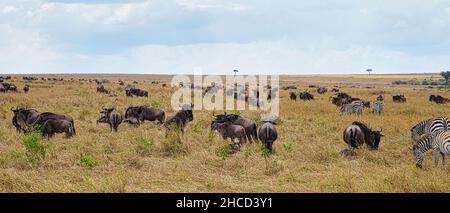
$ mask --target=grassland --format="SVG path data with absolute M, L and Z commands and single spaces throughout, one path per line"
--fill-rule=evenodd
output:
M 327 100 L 331 94 L 320 95 L 314 92 L 315 100 L 310 102 L 290 101 L 288 91 L 281 90 L 279 136 L 274 145 L 275 153 L 267 158 L 263 155 L 259 144 L 248 144 L 238 153 L 229 156 L 223 149 L 229 144 L 219 137 L 211 135 L 209 127 L 213 112 L 194 111 L 194 122 L 189 123 L 180 145 L 174 137 L 165 138 L 165 128 L 148 122 L 137 128 L 121 124 L 117 133 L 111 133 L 108 126 L 101 125 L 97 126 L 95 122 L 102 107 L 115 106 L 122 114 L 128 106 L 147 104 L 163 108 L 169 116 L 174 113 L 170 106 L 170 96 L 174 89 L 150 84 L 151 80 L 171 81 L 169 76 L 78 75 L 66 76 L 64 82 L 41 81 L 23 82 L 20 77 L 11 81 L 21 87 L 27 82 L 31 88 L 29 93 L 0 93 L 0 191 L 5 192 L 450 192 L 449 168 L 433 168 L 432 153 L 427 153 L 423 170 L 416 169 L 410 151 L 409 129 L 420 120 L 439 115 L 450 116 L 450 106 L 431 104 L 428 100 L 429 94 L 440 94 L 450 98 L 449 90 L 415 90 L 410 86 L 391 86 L 392 80 L 426 77 L 430 75 L 398 75 L 365 77 L 353 76 L 282 76 L 281 85 L 292 84 L 300 85 L 297 91 L 305 90 L 308 84 L 329 86 L 336 85 L 342 86 L 341 90 L 354 96 L 373 101 L 379 94 L 386 96 L 385 113 L 381 116 L 372 115 L 367 109 L 361 116 L 352 115 L 339 116 L 338 109 Z M 43 111 L 49 111 L 71 115 L 75 120 L 78 135 L 68 140 L 61 135 L 49 140 L 42 140 L 46 147 L 46 156 L 37 162 L 31 162 L 22 140 L 23 134 L 17 133 L 11 123 L 12 114 L 10 107 L 27 106 Z M 358 150 L 358 156 L 352 159 L 341 157 L 338 152 L 346 147 L 341 137 L 343 131 L 353 120 L 361 120 L 377 130 L 382 127 L 385 135 L 378 151 Z M 115 83 L 119 78 L 129 83 L 136 79 L 140 88 L 148 90 L 151 95 L 147 98 L 125 98 L 123 87 Z M 95 93 L 96 83 L 78 82 L 77 78 L 111 79 L 111 83 L 104 84 L 118 96 L 111 96 Z M 404 104 L 394 104 L 390 95 L 405 94 L 408 101 Z M 258 111 L 242 111 L 241 115 L 257 120 L 260 115 Z M 368 90 L 367 85 L 375 87 Z

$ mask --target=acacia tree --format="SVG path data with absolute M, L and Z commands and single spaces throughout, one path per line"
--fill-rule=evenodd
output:
M 450 71 L 444 71 L 440 73 L 443 78 L 445 79 L 445 84 L 447 88 L 448 86 L 450 74 Z

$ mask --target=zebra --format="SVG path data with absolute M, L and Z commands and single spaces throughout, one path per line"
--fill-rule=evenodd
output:
M 381 113 L 383 112 L 384 108 L 384 102 L 382 101 L 375 101 L 372 105 L 372 113 L 382 114 Z
M 422 168 L 422 163 L 424 159 L 424 153 L 429 150 L 433 148 L 434 154 L 434 164 L 437 168 L 439 161 L 439 153 L 442 157 L 442 165 L 445 166 L 445 160 L 446 154 L 450 154 L 450 131 L 440 130 L 432 134 L 428 134 L 420 139 L 413 147 L 413 155 L 415 159 L 416 163 L 416 167 Z
M 363 106 L 362 104 L 354 103 L 352 104 L 344 104 L 341 108 L 340 110 L 341 114 L 344 113 L 348 113 L 361 115 L 363 110 Z
M 411 129 L 411 137 L 413 144 L 419 140 L 423 134 L 432 133 L 433 133 L 439 130 L 450 130 L 450 121 L 447 117 L 443 116 L 438 116 L 440 117 L 436 117 L 422 121 L 417 124 L 413 127 Z

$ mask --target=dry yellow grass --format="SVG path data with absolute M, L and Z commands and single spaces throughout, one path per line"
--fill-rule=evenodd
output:
M 94 124 L 103 106 L 115 106 L 122 114 L 129 105 L 159 105 L 169 115 L 173 114 L 170 105 L 170 95 L 173 90 L 148 83 L 153 79 L 170 80 L 169 76 L 71 76 L 89 78 L 107 78 L 115 81 L 120 78 L 129 81 L 136 80 L 140 82 L 138 86 L 149 91 L 150 98 L 126 98 L 122 87 L 115 83 L 105 84 L 106 88 L 111 88 L 117 97 L 95 93 L 96 83 L 64 82 L 46 82 L 38 81 L 29 83 L 31 87 L 30 93 L 14 93 L 0 94 L 0 191 L 5 192 L 450 192 L 449 168 L 434 168 L 432 164 L 432 153 L 427 153 L 423 171 L 416 169 L 409 149 L 409 130 L 416 122 L 433 116 L 442 115 L 450 116 L 450 105 L 436 105 L 428 102 L 428 95 L 437 93 L 450 98 L 450 92 L 442 90 L 416 91 L 411 87 L 394 87 L 390 85 L 392 78 L 378 78 L 375 89 L 345 87 L 340 90 L 357 97 L 373 100 L 380 94 L 386 96 L 385 113 L 381 116 L 372 115 L 367 109 L 362 116 L 347 115 L 339 116 L 338 109 L 328 101 L 329 93 L 322 95 L 315 94 L 315 100 L 310 102 L 290 102 L 287 91 L 281 90 L 279 137 L 274 145 L 275 153 L 267 160 L 262 156 L 259 144 L 247 144 L 239 153 L 225 157 L 221 151 L 228 143 L 217 136 L 209 138 L 209 125 L 213 113 L 204 111 L 194 111 L 194 122 L 189 123 L 181 145 L 177 146 L 174 137 L 164 138 L 165 128 L 148 122 L 138 128 L 121 125 L 118 133 L 111 133 L 108 126 Z M 27 106 L 43 111 L 49 111 L 71 115 L 75 120 L 77 135 L 70 139 L 64 139 L 62 135 L 42 142 L 50 145 L 46 158 L 36 165 L 30 164 L 25 155 L 25 147 L 20 142 L 23 135 L 16 132 L 11 123 L 12 113 L 10 107 Z M 350 160 L 339 155 L 339 151 L 346 147 L 342 139 L 342 131 L 354 120 L 360 120 L 375 128 L 383 127 L 384 134 L 379 151 L 358 150 L 358 156 Z M 372 80 L 339 76 L 283 77 L 281 83 L 297 83 L 304 86 L 296 91 L 305 89 L 304 85 L 309 82 L 327 85 L 339 84 L 360 85 L 373 84 Z M 80 163 L 80 155 L 89 154 L 99 163 L 92 168 L 87 168 Z M 394 104 L 390 96 L 395 94 L 405 94 L 408 100 L 406 104 Z M 259 112 L 243 111 L 242 116 L 258 119 Z M 20 88 L 26 83 L 20 80 L 13 80 Z

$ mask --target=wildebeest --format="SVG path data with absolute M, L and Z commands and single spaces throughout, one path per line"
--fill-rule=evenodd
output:
M 357 98 L 352 98 L 349 94 L 345 93 L 338 93 L 334 96 L 336 97 L 330 97 L 330 99 L 332 103 L 333 104 L 339 107 L 340 107 L 345 104 L 348 104 L 354 101 L 359 100 L 361 99 Z
M 17 86 L 13 84 L 9 83 L 2 83 L 1 85 L 3 86 L 4 90 L 4 92 L 12 91 L 13 92 L 17 92 Z
M 305 92 L 301 92 L 299 95 L 299 98 L 302 100 L 306 101 L 309 100 L 313 100 L 314 98 L 314 96 L 310 93 L 307 91 L 303 91 Z
M 154 121 L 156 120 L 160 122 L 158 123 L 163 123 L 165 119 L 165 112 L 162 110 L 152 107 L 145 105 L 141 106 L 132 106 L 128 107 L 125 113 L 125 119 L 134 118 L 138 121 L 138 125 L 146 120 L 150 121 Z
M 49 112 L 40 113 L 34 109 L 17 108 L 11 110 L 15 113 L 12 119 L 12 123 L 18 131 L 28 132 L 26 128 L 38 126 L 42 127 L 47 120 L 67 120 L 71 125 L 71 135 L 76 134 L 73 118 L 69 116 L 56 114 Z M 57 125 L 56 122 L 52 122 L 51 125 Z
M 399 103 L 406 102 L 406 97 L 403 95 L 394 95 L 393 98 L 393 102 L 397 102 Z
M 230 123 L 244 127 L 245 131 L 248 141 L 252 142 L 257 139 L 257 129 L 256 122 L 250 119 L 242 117 L 242 116 L 234 114 L 224 114 L 222 115 L 218 115 L 214 116 L 216 117 L 213 123 L 221 123 L 230 122 Z
M 298 88 L 297 87 L 293 85 L 289 85 L 282 88 L 285 90 L 294 89 L 294 90 Z
M 344 142 L 348 145 L 348 150 L 344 150 L 340 153 L 344 153 L 349 150 L 352 152 L 355 148 L 358 148 L 364 144 L 365 144 L 372 150 L 378 150 L 382 135 L 382 130 L 378 131 L 374 131 L 370 129 L 367 125 L 363 123 L 358 121 L 354 121 L 351 125 L 344 130 L 343 135 Z
M 347 113 L 361 115 L 363 110 L 363 106 L 359 104 L 344 104 L 340 109 L 341 114 L 343 113 Z
M 18 131 L 22 131 L 26 134 L 27 128 L 31 127 L 36 124 L 40 116 L 40 114 L 37 110 L 33 109 L 19 108 L 15 108 L 17 109 L 11 109 L 11 110 L 14 114 L 12 119 L 12 123 L 16 129 Z
M 111 92 L 111 90 L 107 89 L 102 85 L 96 88 L 98 94 L 99 93 L 110 94 Z
M 126 90 L 126 96 L 132 97 L 133 96 L 144 97 L 148 97 L 148 93 L 147 91 L 136 88 L 130 88 Z
M 234 142 L 235 139 L 238 139 L 239 143 L 239 147 L 243 144 L 247 142 L 247 140 L 245 130 L 243 126 L 233 124 L 229 122 L 221 123 L 219 123 L 212 121 L 211 126 L 211 130 L 213 131 L 215 130 L 220 133 L 224 140 L 226 140 L 229 138 Z
M 296 96 L 295 92 L 290 92 L 290 100 L 292 100 L 296 101 L 297 100 L 297 96 Z
M 372 105 L 372 113 L 382 114 L 381 113 L 383 112 L 384 108 L 384 102 L 382 101 L 375 101 Z
M 317 93 L 322 94 L 326 93 L 328 90 L 328 89 L 324 87 L 321 87 L 317 88 Z
M 64 133 L 67 138 L 71 137 L 75 134 L 75 130 L 72 122 L 69 121 L 65 119 L 48 119 L 42 124 L 41 128 L 41 132 L 43 136 L 53 137 L 56 133 Z
M 24 93 L 28 93 L 29 91 L 29 85 L 25 85 L 23 88 Z
M 121 80 L 117 81 L 119 82 L 119 85 L 124 86 L 126 84 Z
M 273 144 L 277 138 L 278 136 L 277 131 L 273 122 L 264 122 L 258 130 L 258 136 L 259 140 L 263 143 L 270 153 L 272 153 L 272 148 Z
M 182 133 L 184 133 L 184 128 L 188 122 L 192 121 L 193 119 L 193 113 L 192 109 L 193 105 L 189 105 L 185 105 L 181 107 L 183 108 L 174 115 L 169 117 L 164 121 L 164 125 L 168 130 L 172 130 L 174 128 L 181 130 Z
M 110 125 L 111 132 L 112 131 L 114 130 L 116 133 L 118 129 L 118 127 L 122 122 L 122 117 L 118 111 L 114 108 L 104 108 L 103 111 L 99 112 L 103 115 L 102 116 L 101 118 L 97 120 L 97 124 L 100 123 L 106 123 Z
M 384 101 L 384 97 L 381 95 L 379 95 L 376 100 L 379 101 Z
M 333 87 L 332 92 L 339 92 L 339 88 L 334 88 Z
M 443 104 L 450 103 L 450 99 L 444 97 L 440 95 L 430 95 L 429 100 L 431 102 L 435 102 L 437 104 Z

